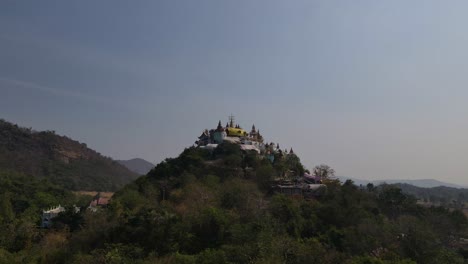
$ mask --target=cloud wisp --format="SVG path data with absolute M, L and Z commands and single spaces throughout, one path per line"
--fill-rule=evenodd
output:
M 48 86 L 37 84 L 32 82 L 14 79 L 4 77 L 0 75 L 0 85 L 2 86 L 6 85 L 12 87 L 22 89 L 26 89 L 38 91 L 52 95 L 76 99 L 88 102 L 110 104 L 112 104 L 112 102 L 106 98 L 82 93 L 74 91 L 66 90 Z

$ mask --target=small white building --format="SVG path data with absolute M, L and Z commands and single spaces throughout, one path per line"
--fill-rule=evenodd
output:
M 58 214 L 65 211 L 65 208 L 60 205 L 58 207 L 52 208 L 48 210 L 43 210 L 41 223 L 41 227 L 44 228 L 48 228 L 50 227 L 52 223 L 51 220 L 57 216 L 58 216 Z

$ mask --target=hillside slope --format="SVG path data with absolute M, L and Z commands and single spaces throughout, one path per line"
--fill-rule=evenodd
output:
M 199 148 L 187 148 L 176 158 L 167 159 L 159 164 L 145 176 L 126 186 L 115 194 L 108 212 L 114 223 L 107 229 L 105 245 L 126 245 L 132 256 L 137 252 L 150 263 L 363 263 L 411 264 L 420 263 L 463 263 L 463 256 L 458 253 L 459 245 L 456 240 L 466 234 L 467 220 L 460 211 L 452 211 L 442 208 L 426 208 L 419 206 L 414 198 L 403 193 L 395 186 L 383 185 L 379 188 L 362 189 L 349 182 L 342 184 L 334 180 L 324 180 L 327 192 L 312 199 L 304 199 L 299 196 L 279 194 L 272 189 L 274 180 L 284 175 L 283 171 L 291 171 L 293 176 L 301 175 L 304 170 L 297 155 L 278 156 L 272 161 L 255 152 L 242 151 L 239 145 L 224 143 L 211 150 Z M 95 244 L 91 239 L 85 244 Z
M 87 145 L 71 139 L 65 136 L 56 135 L 54 131 L 47 131 L 37 132 L 27 128 L 23 128 L 0 119 L 0 169 L 20 172 L 30 176 L 41 178 L 45 178 L 56 184 L 71 190 L 115 190 L 136 178 L 136 174 L 132 172 L 125 167 L 110 158 L 103 156 L 97 152 L 87 147 Z
M 0 223 L 8 227 L 0 230 L 0 258 L 6 263 L 205 263 L 229 264 L 234 263 L 276 263 L 413 264 L 466 263 L 468 256 L 464 242 L 468 232 L 468 221 L 460 210 L 437 207 L 424 207 L 417 204 L 415 199 L 392 185 L 383 185 L 376 188 L 359 188 L 350 181 L 340 184 L 337 180 L 323 179 L 327 191 L 309 200 L 294 192 L 280 194 L 271 188 L 278 177 L 284 179 L 304 174 L 304 168 L 296 154 L 277 155 L 274 160 L 267 159 L 265 154 L 241 150 L 239 145 L 224 143 L 211 150 L 193 147 L 185 149 L 177 158 L 170 158 L 160 163 L 145 176 L 139 178 L 115 193 L 109 206 L 96 213 L 85 210 L 60 216 L 54 219 L 51 230 L 38 230 L 30 221 L 29 228 L 21 222 L 10 220 L 17 216 L 32 217 L 40 215 L 24 206 L 29 201 L 31 206 L 39 207 L 54 201 L 59 192 L 53 191 L 54 198 L 46 195 L 43 189 L 34 195 L 29 195 L 35 188 L 20 197 L 1 190 L 24 190 L 28 185 L 17 187 L 8 180 L 3 184 L 0 176 L 0 202 Z
M 143 159 L 139 158 L 133 158 L 135 159 L 125 160 L 117 160 L 117 162 L 121 164 L 133 172 L 134 172 L 140 175 L 144 175 L 148 173 L 151 169 L 155 167 L 155 165 Z

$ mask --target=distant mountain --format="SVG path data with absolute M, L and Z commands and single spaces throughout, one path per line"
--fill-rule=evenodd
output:
M 433 179 L 427 179 L 407 180 L 401 179 L 399 180 L 390 180 L 374 181 L 374 183 L 380 184 L 384 183 L 391 184 L 398 184 L 396 183 L 404 184 L 408 184 L 419 187 L 424 188 L 432 188 L 442 186 L 454 188 L 465 188 L 465 187 L 458 185 L 444 182 Z
M 449 204 L 454 205 L 455 200 L 457 205 L 462 205 L 468 202 L 468 189 L 448 187 L 446 186 L 442 186 L 426 188 L 417 187 L 406 183 L 397 183 L 393 185 L 400 187 L 399 188 L 405 193 L 410 194 L 417 198 L 433 204 L 441 204 L 445 206 Z
M 155 167 L 155 165 L 143 159 L 139 158 L 133 158 L 135 159 L 125 160 L 118 160 L 116 161 L 123 165 L 130 170 L 140 175 L 146 175 L 149 171 Z
M 10 171 L 22 173 L 39 178 L 44 178 L 49 180 L 53 183 L 72 190 L 114 191 L 135 179 L 138 176 L 122 165 L 108 157 L 104 157 L 99 153 L 87 147 L 87 145 L 71 139 L 65 136 L 56 135 L 54 131 L 45 131 L 39 132 L 35 131 L 30 128 L 24 128 L 6 121 L 0 119 L 0 171 Z
M 414 180 L 402 179 L 375 180 L 374 181 L 358 179 L 347 177 L 341 176 L 337 176 L 338 179 L 343 182 L 349 179 L 354 181 L 353 182 L 357 185 L 367 185 L 368 183 L 372 183 L 375 185 L 379 185 L 384 183 L 391 184 L 409 184 L 417 187 L 426 188 L 430 188 L 442 186 L 454 188 L 466 188 L 466 187 L 459 185 L 444 182 L 433 179 L 418 179 Z

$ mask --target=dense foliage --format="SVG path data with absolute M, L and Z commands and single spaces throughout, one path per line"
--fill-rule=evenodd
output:
M 136 178 L 136 174 L 109 158 L 105 157 L 90 149 L 85 145 L 64 136 L 56 135 L 54 131 L 36 132 L 31 129 L 23 128 L 0 119 L 0 168 L 23 173 L 33 177 L 47 179 L 70 190 L 91 190 L 95 191 L 116 190 L 132 180 Z
M 337 181 L 327 180 L 327 194 L 312 200 L 275 194 L 270 192 L 269 183 L 276 177 L 291 177 L 305 171 L 298 157 L 279 157 L 272 163 L 256 154 L 242 152 L 237 145 L 222 144 L 213 152 L 197 148 L 186 149 L 178 158 L 168 159 L 158 165 L 147 175 L 126 186 L 115 194 L 109 209 L 94 213 L 84 212 L 78 215 L 63 215 L 57 221 L 57 225 L 35 241 L 17 248 L 2 247 L 0 257 L 11 263 L 17 262 L 30 263 L 40 262 L 45 263 L 347 263 L 351 264 L 414 263 L 465 263 L 466 252 L 460 238 L 467 237 L 467 220 L 461 212 L 437 207 L 425 208 L 418 205 L 415 199 L 394 186 L 359 188 L 350 181 L 341 184 Z M 2 209 L 2 217 L 11 218 L 11 210 Z M 76 226 L 77 219 L 82 221 Z
M 75 205 L 85 207 L 92 197 L 78 196 L 69 191 L 46 180 L 33 178 L 16 172 L 6 171 L 0 171 L 0 262 L 5 261 L 12 252 L 17 254 L 16 262 L 25 262 L 24 256 L 33 253 L 29 250 L 38 250 L 36 247 L 38 243 L 43 243 L 51 235 L 44 230 L 37 228 L 40 224 L 42 210 L 61 204 L 68 207 Z

